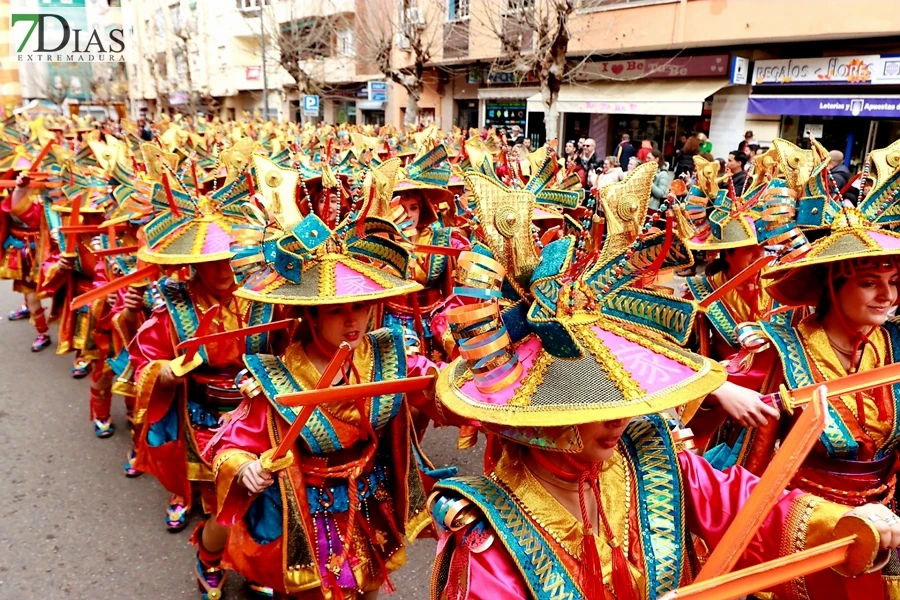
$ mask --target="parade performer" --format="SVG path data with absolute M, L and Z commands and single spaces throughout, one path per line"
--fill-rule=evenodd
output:
M 248 397 L 211 443 L 219 502 L 218 522 L 232 527 L 226 555 L 227 564 L 246 576 L 274 589 L 279 598 L 374 598 L 381 587 L 391 588 L 389 574 L 407 562 L 404 536 L 413 541 L 430 523 L 424 507 L 430 479 L 438 476 L 419 449 L 413 431 L 409 403 L 415 400 L 399 393 L 316 407 L 292 448 L 293 460 L 274 456 L 274 451 L 302 410 L 280 404 L 276 395 L 332 385 L 394 380 L 422 373 L 432 365 L 420 356 L 406 357 L 402 333 L 392 328 L 372 329 L 374 307 L 380 300 L 418 291 L 419 284 L 401 278 L 406 272 L 407 252 L 386 237 L 400 235 L 390 222 L 376 219 L 359 222 L 347 218 L 332 230 L 315 213 L 304 217 L 279 198 L 281 189 L 292 196 L 297 174 L 254 159 L 254 169 L 265 185 L 259 188 L 267 206 L 259 205 L 256 244 L 242 234 L 248 245 L 237 253 L 233 263 L 244 284 L 236 294 L 253 300 L 301 307 L 302 326 L 282 357 L 260 354 L 244 357 L 250 376 L 243 387 Z M 348 362 L 327 381 L 322 375 L 342 343 L 352 349 Z M 272 250 L 263 252 L 263 237 L 274 228 L 283 233 Z
M 44 220 L 40 252 L 42 268 L 38 294 L 52 296 L 51 319 L 59 321 L 57 354 L 75 353 L 71 376 L 77 379 L 86 377 L 91 371 L 93 362 L 104 357 L 107 330 L 99 328 L 97 324 L 106 310 L 105 300 L 74 310 L 69 305 L 73 298 L 88 291 L 93 287 L 98 265 L 91 246 L 93 235 L 89 233 L 62 234 L 62 226 L 85 227 L 97 226 L 104 221 L 103 215 L 114 205 L 106 181 L 89 175 L 76 175 L 73 184 L 66 183 L 61 188 L 52 190 L 44 198 Z M 79 204 L 76 215 L 74 211 L 75 202 Z
M 189 278 L 163 278 L 157 286 L 163 301 L 138 331 L 128 350 L 137 380 L 137 404 L 135 410 L 142 418 L 142 431 L 137 447 L 137 470 L 153 474 L 172 495 L 166 510 L 166 527 L 173 532 L 185 528 L 195 490 L 200 497 L 204 514 L 215 514 L 216 502 L 210 463 L 200 456 L 221 416 L 234 409 L 241 399 L 234 380 L 242 367 L 240 355 L 268 349 L 268 335 L 257 335 L 211 343 L 180 356 L 174 346 L 192 337 L 232 331 L 272 321 L 274 311 L 272 306 L 234 297 L 235 283 L 229 263 L 232 228 L 243 220 L 239 205 L 248 196 L 245 182 L 220 189 L 210 197 L 192 195 L 171 185 L 166 177 L 163 185 L 155 185 L 152 199 L 158 215 L 141 229 L 146 241 L 136 255 L 140 261 L 166 268 L 191 268 Z M 191 539 L 199 546 L 197 572 L 206 599 L 220 598 L 224 574 L 219 565 L 228 530 L 210 519 L 199 525 Z
M 16 180 L 16 186 L 0 205 L 3 220 L 0 224 L 0 236 L 3 240 L 0 258 L 0 278 L 13 281 L 13 291 L 24 296 L 24 304 L 20 309 L 10 312 L 8 318 L 12 321 L 29 318 L 35 328 L 37 335 L 31 347 L 32 351 L 39 352 L 51 344 L 45 311 L 37 294 L 37 287 L 40 271 L 40 262 L 37 258 L 37 243 L 40 237 L 43 204 L 36 189 L 30 187 L 28 178 L 23 174 L 19 174 Z
M 868 194 L 861 198 L 857 208 L 844 208 L 832 217 L 826 235 L 810 243 L 800 229 L 818 204 L 812 195 L 798 201 L 787 196 L 770 198 L 767 208 L 772 215 L 782 215 L 767 223 L 766 235 L 788 235 L 786 255 L 764 276 L 767 291 L 777 300 L 789 305 L 815 307 L 816 311 L 794 327 L 762 322 L 746 329 L 745 344 L 763 352 L 777 355 L 763 391 L 781 393 L 786 399 L 781 408 L 790 413 L 790 390 L 816 382 L 824 382 L 897 362 L 900 357 L 900 328 L 890 317 L 898 298 L 900 234 L 882 228 L 896 220 L 896 181 L 900 174 L 900 141 L 887 148 L 873 151 L 870 158 L 879 165 L 879 174 Z M 872 391 L 829 398 L 826 432 L 791 484 L 798 488 L 853 507 L 875 501 L 898 511 L 895 501 L 897 445 L 900 440 L 897 386 L 885 386 Z M 767 465 L 777 444 L 793 421 L 789 418 L 779 423 L 731 435 L 731 459 L 758 473 Z M 900 569 L 892 566 L 883 573 L 888 596 L 900 599 Z M 827 160 L 819 160 L 812 179 L 817 189 L 828 189 L 824 170 Z
M 451 173 L 446 150 L 443 144 L 438 144 L 432 149 L 423 153 L 400 172 L 394 191 L 404 209 L 408 222 L 403 224 L 404 232 L 413 244 L 460 250 L 467 248 L 468 242 L 459 230 L 444 225 L 438 216 L 438 207 L 442 205 L 448 210 L 454 208 L 453 195 L 447 187 Z M 437 359 L 441 357 L 441 345 L 435 338 L 430 325 L 432 314 L 450 293 L 450 277 L 454 264 L 453 257 L 441 253 L 412 252 L 410 266 L 410 277 L 422 286 L 422 290 L 413 295 L 393 298 L 386 303 L 384 322 L 386 326 L 403 327 L 425 355 Z
M 694 571 L 692 534 L 715 547 L 758 480 L 742 468 L 720 473 L 697 455 L 678 449 L 665 417 L 655 414 L 702 397 L 746 393 L 728 382 L 719 364 L 682 349 L 666 340 L 683 340 L 690 332 L 694 308 L 680 299 L 645 291 L 639 286 L 658 272 L 692 264 L 688 250 L 668 232 L 640 231 L 650 196 L 631 185 L 648 173 L 636 172 L 601 196 L 609 232 L 597 252 L 580 251 L 573 236 L 548 244 L 538 258 L 515 241 L 515 231 L 506 231 L 507 248 L 516 247 L 519 254 L 471 258 L 473 266 L 465 275 L 466 284 L 488 302 L 447 318 L 455 319 L 463 356 L 441 372 L 436 389 L 443 410 L 480 423 L 481 428 L 500 442 L 488 458 L 486 476 L 449 478 L 437 483 L 428 504 L 442 533 L 432 581 L 433 599 L 553 598 L 620 599 L 656 598 L 691 581 Z M 828 541 L 840 518 L 873 533 L 864 549 L 871 567 L 880 548 L 897 546 L 900 521 L 879 505 L 849 509 L 800 492 L 783 494 L 744 554 L 745 565 L 768 560 Z M 779 598 L 841 598 L 842 583 L 834 572 L 821 572 L 778 588 Z M 489 299 L 498 298 L 504 275 L 529 282 L 522 310 L 503 310 Z M 481 175 L 466 175 L 476 197 L 487 190 Z M 492 361 L 486 369 L 480 357 L 490 347 Z

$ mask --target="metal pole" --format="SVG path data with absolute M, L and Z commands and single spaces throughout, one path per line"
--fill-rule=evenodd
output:
M 268 120 L 269 113 L 267 76 L 266 63 L 266 37 L 265 32 L 263 7 L 260 6 L 261 41 L 262 57 L 263 92 L 264 108 L 264 120 Z

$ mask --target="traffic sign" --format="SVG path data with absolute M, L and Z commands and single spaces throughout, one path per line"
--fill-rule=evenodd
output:
M 303 98 L 303 115 L 316 117 L 319 116 L 320 106 L 320 98 L 316 95 L 305 95 Z
M 368 100 L 371 102 L 387 102 L 387 82 L 383 81 L 368 81 Z

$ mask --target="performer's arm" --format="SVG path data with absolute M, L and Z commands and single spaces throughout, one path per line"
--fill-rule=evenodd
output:
M 742 568 L 768 561 L 833 540 L 833 528 L 851 509 L 796 490 L 784 493 L 749 544 L 736 568 Z M 724 471 L 718 471 L 702 458 L 688 452 L 681 452 L 679 456 L 682 472 L 687 524 L 688 530 L 702 538 L 710 548 L 715 548 L 739 511 L 760 479 L 741 467 L 733 467 Z M 777 591 L 780 598 L 797 598 L 797 589 L 811 587 L 822 573 L 780 587 Z M 880 549 L 878 541 L 873 544 L 871 538 L 859 543 L 870 543 L 865 550 L 871 557 L 871 564 L 875 563 Z M 835 572 L 828 572 L 823 575 L 841 583 Z M 863 527 L 873 527 L 863 519 L 857 519 Z M 877 534 L 875 540 L 881 540 Z
M 271 484 L 273 475 L 259 468 L 259 456 L 271 447 L 268 431 L 268 400 L 261 395 L 243 401 L 213 438 L 205 454 L 214 456 L 213 467 L 218 499 L 218 519 L 221 524 L 231 526 L 241 519 L 258 492 Z

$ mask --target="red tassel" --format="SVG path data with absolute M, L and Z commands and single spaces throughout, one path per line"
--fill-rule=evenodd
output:
M 621 545 L 617 544 L 612 550 L 612 570 L 611 574 L 612 586 L 617 600 L 638 600 L 630 568 L 623 549 Z
M 582 544 L 582 589 L 586 600 L 605 600 L 606 594 L 603 584 L 602 571 L 599 555 L 596 544 L 596 536 L 588 529 L 583 537 Z
M 888 419 L 888 411 L 887 407 L 890 400 L 890 392 L 888 387 L 882 386 L 874 390 L 875 399 L 878 412 L 879 421 L 884 421 Z

